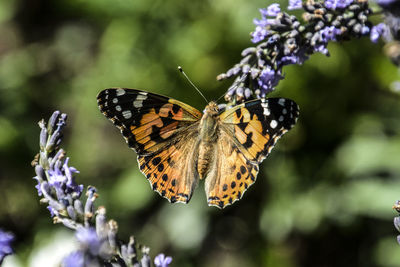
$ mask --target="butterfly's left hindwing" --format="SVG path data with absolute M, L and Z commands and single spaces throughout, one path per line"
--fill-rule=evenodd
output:
M 197 183 L 197 178 L 194 167 L 195 161 L 193 154 L 196 152 L 194 140 L 197 132 L 197 126 L 202 113 L 188 105 L 173 99 L 144 91 L 132 89 L 111 88 L 101 91 L 97 98 L 101 112 L 119 128 L 129 146 L 136 151 L 141 172 L 146 176 L 155 191 L 172 202 L 188 202 Z

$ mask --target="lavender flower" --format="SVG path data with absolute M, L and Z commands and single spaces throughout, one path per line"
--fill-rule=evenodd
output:
M 128 245 L 117 239 L 118 225 L 114 220 L 107 220 L 105 207 L 99 207 L 96 211 L 94 204 L 98 196 L 96 188 L 89 186 L 86 191 L 86 202 L 82 202 L 83 185 L 76 183 L 75 177 L 79 172 L 76 168 L 69 166 L 69 159 L 63 149 L 59 148 L 62 138 L 62 133 L 66 123 L 67 115 L 57 111 L 50 117 L 47 127 L 43 120 L 39 124 L 41 129 L 40 138 L 40 152 L 34 164 L 36 174 L 34 178 L 37 182 L 36 188 L 42 203 L 46 203 L 54 222 L 61 223 L 65 226 L 76 231 L 76 237 L 79 244 L 79 249 L 71 253 L 62 261 L 62 267 L 79 266 L 121 266 L 150 267 L 151 261 L 149 254 L 149 248 L 141 246 L 141 257 L 137 252 L 135 239 L 131 236 Z M 10 249 L 6 250 L 7 237 L 3 247 L 0 231 L 0 251 L 4 251 L 4 255 L 11 253 Z M 167 266 L 169 260 L 164 260 L 162 266 Z
M 0 264 L 2 263 L 5 257 L 5 256 L 9 255 L 13 253 L 13 248 L 12 250 L 11 244 L 14 240 L 14 235 L 8 232 L 4 232 L 4 231 L 0 229 Z
M 156 267 L 168 267 L 171 262 L 172 262 L 172 258 L 168 256 L 166 258 L 165 255 L 161 253 L 162 254 L 157 255 L 154 260 L 154 263 Z
M 341 0 L 313 1 L 304 2 L 297 0 L 289 0 L 288 10 L 304 8 L 303 18 L 306 22 L 302 23 L 294 16 L 282 11 L 278 4 L 272 4 L 264 9 L 260 9 L 262 19 L 254 19 L 255 31 L 251 33 L 251 41 L 258 46 L 246 48 L 242 53 L 242 60 L 225 73 L 218 75 L 218 80 L 236 77 L 234 83 L 228 90 L 225 96 L 226 101 L 233 103 L 244 101 L 253 97 L 264 97 L 269 93 L 273 91 L 283 77 L 283 67 L 292 64 L 302 64 L 313 54 L 317 52 L 329 56 L 328 43 L 348 40 L 371 34 L 371 23 L 367 20 L 371 12 L 366 1 Z

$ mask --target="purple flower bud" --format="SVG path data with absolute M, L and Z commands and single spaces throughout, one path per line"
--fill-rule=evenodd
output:
M 289 56 L 285 56 L 281 58 L 281 64 L 284 65 L 296 64 L 299 63 L 299 58 L 297 56 L 293 55 Z
M 50 193 L 51 195 L 51 189 L 47 181 L 42 181 L 39 186 L 40 186 L 40 190 L 42 194 L 46 197 L 50 197 L 51 199 Z
M 323 54 L 328 56 L 329 54 L 329 52 L 327 48 L 326 49 L 326 44 L 319 44 L 315 46 L 314 49 L 317 52 L 319 52 Z
M 399 0 L 376 0 L 377 3 L 382 6 L 386 6 L 397 2 Z
M 40 138 L 40 147 L 42 151 L 46 146 L 47 141 L 48 137 L 48 132 L 46 128 L 45 127 L 41 127 Z
M 128 244 L 127 251 L 128 255 L 133 256 L 131 255 L 136 255 L 135 238 L 132 236 L 130 236 L 130 239 Z
M 325 7 L 328 9 L 334 10 L 337 9 L 343 9 L 350 5 L 353 1 L 354 0 L 326 0 L 324 3 Z
M 46 178 L 45 172 L 42 166 L 40 165 L 36 165 L 35 168 L 35 172 L 38 178 L 38 179 L 45 180 Z
M 244 93 L 244 91 L 243 87 L 238 87 L 236 91 L 236 93 L 239 97 L 243 97 Z
M 48 125 L 49 129 L 50 133 L 52 133 L 52 131 L 50 129 L 55 129 L 56 127 L 56 123 L 57 125 L 58 118 L 60 114 L 60 111 L 54 111 L 51 117 L 50 117 Z
M 251 90 L 248 88 L 246 88 L 244 92 L 245 99 L 249 99 L 251 96 Z
M 249 47 L 245 49 L 244 49 L 241 54 L 243 58 L 244 57 L 245 57 L 249 55 L 250 54 L 255 53 L 256 49 L 255 47 Z
M 400 232 L 400 217 L 398 216 L 396 217 L 394 217 L 394 225 L 398 232 Z
M 85 213 L 85 217 L 87 216 L 91 216 L 91 214 L 93 214 L 94 205 L 93 201 L 94 202 L 97 197 L 96 191 L 97 191 L 95 187 L 91 186 L 89 186 L 86 193 L 87 199 L 85 205 L 84 211 Z
M 68 164 L 69 158 L 66 158 L 62 168 L 64 170 L 66 179 L 66 192 L 69 193 L 76 193 L 78 198 L 80 196 L 83 190 L 83 185 L 77 185 L 75 181 L 73 176 L 75 173 L 79 173 L 79 172 L 76 168 L 72 167 L 69 167 Z
M 172 258 L 168 256 L 167 257 L 162 253 L 158 255 L 157 255 L 154 260 L 154 263 L 156 267 L 168 267 L 171 262 L 172 262 Z
M 142 257 L 140 262 L 142 267 L 151 267 L 151 260 L 148 254 L 149 253 L 144 253 Z
M 264 40 L 268 33 L 268 32 L 264 27 L 258 26 L 257 26 L 254 32 L 251 33 L 252 39 L 251 41 L 254 43 L 257 43 L 263 40 Z
M 45 148 L 47 151 L 51 151 L 53 150 L 55 145 L 56 145 L 56 143 L 61 136 L 60 130 L 58 129 L 57 128 L 50 137 L 47 143 Z
M 220 104 L 218 104 L 218 107 L 219 111 L 224 111 L 226 108 L 226 104 L 224 103 Z
M 334 41 L 336 41 L 336 36 L 341 34 L 341 30 L 333 26 L 323 28 L 320 32 L 320 35 L 321 41 L 326 43 L 331 40 Z
M 108 235 L 108 239 L 110 247 L 114 250 L 117 248 L 118 244 L 117 245 L 118 241 L 117 238 L 118 226 L 117 222 L 114 220 L 110 220 L 108 223 L 109 228 Z
M 107 229 L 106 210 L 103 206 L 101 206 L 97 209 L 96 216 L 96 232 L 98 236 L 102 238 L 107 236 L 107 232 L 106 234 Z
M 246 64 L 247 65 L 244 65 L 242 69 L 242 73 L 246 74 L 251 71 L 250 70 L 250 68 L 251 70 L 250 65 Z
M 300 0 L 289 0 L 288 10 L 292 10 L 301 9 L 302 7 L 302 1 Z
M 363 26 L 361 30 L 361 34 L 364 35 L 368 34 L 369 32 L 370 34 L 370 28 L 367 26 Z
M 76 213 L 77 211 L 79 215 L 83 215 L 84 213 L 83 205 L 82 203 L 79 199 L 75 199 L 73 204 L 76 211 Z
M 74 206 L 69 206 L 71 205 L 67 206 L 67 212 L 69 216 L 72 220 L 76 221 L 77 215 L 76 217 L 76 213 L 73 207 Z

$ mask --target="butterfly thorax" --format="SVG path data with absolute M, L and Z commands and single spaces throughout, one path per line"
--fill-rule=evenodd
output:
M 201 179 L 205 177 L 209 168 L 209 166 L 213 158 L 213 156 L 217 139 L 217 132 L 219 116 L 219 111 L 217 103 L 211 101 L 206 107 L 203 115 L 199 125 L 199 152 L 197 169 Z

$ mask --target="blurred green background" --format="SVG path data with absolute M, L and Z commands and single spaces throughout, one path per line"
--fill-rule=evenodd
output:
M 71 251 L 74 245 L 73 233 L 60 225 L 54 225 L 45 206 L 39 204 L 30 162 L 38 151 L 39 128 L 36 123 L 42 118 L 48 118 L 56 108 L 69 115 L 63 146 L 71 157 L 70 164 L 81 171 L 77 182 L 98 187 L 100 197 L 97 204 L 107 206 L 108 217 L 118 220 L 121 238 L 127 241 L 129 234 L 134 234 L 139 242 L 150 247 L 152 258 L 161 251 L 173 257 L 173 266 L 280 266 L 285 267 L 308 266 L 400 266 L 400 251 L 392 221 L 395 213 L 390 207 L 400 196 L 400 95 L 389 85 L 399 78 L 398 71 L 381 52 L 382 45 L 374 45 L 366 38 L 347 43 L 330 45 L 331 58 L 316 54 L 302 66 L 292 66 L 284 68 L 286 77 L 272 95 L 291 98 L 300 105 L 301 115 L 296 127 L 280 140 L 270 156 L 262 163 L 257 181 L 239 202 L 223 210 L 207 206 L 202 182 L 188 205 L 178 204 L 172 205 L 153 192 L 138 168 L 135 154 L 126 145 L 118 130 L 97 110 L 96 95 L 100 90 L 110 87 L 140 88 L 170 96 L 203 110 L 204 101 L 175 69 L 180 65 L 209 99 L 216 98 L 225 92 L 232 81 L 216 82 L 215 77 L 239 61 L 241 50 L 251 45 L 249 34 L 253 29 L 252 19 L 259 16 L 258 9 L 272 3 L 260 0 L 157 1 L 135 0 L 26 0 L 0 0 L 0 227 L 16 234 L 16 255 L 6 259 L 4 266 L 56 266 L 61 257 Z

